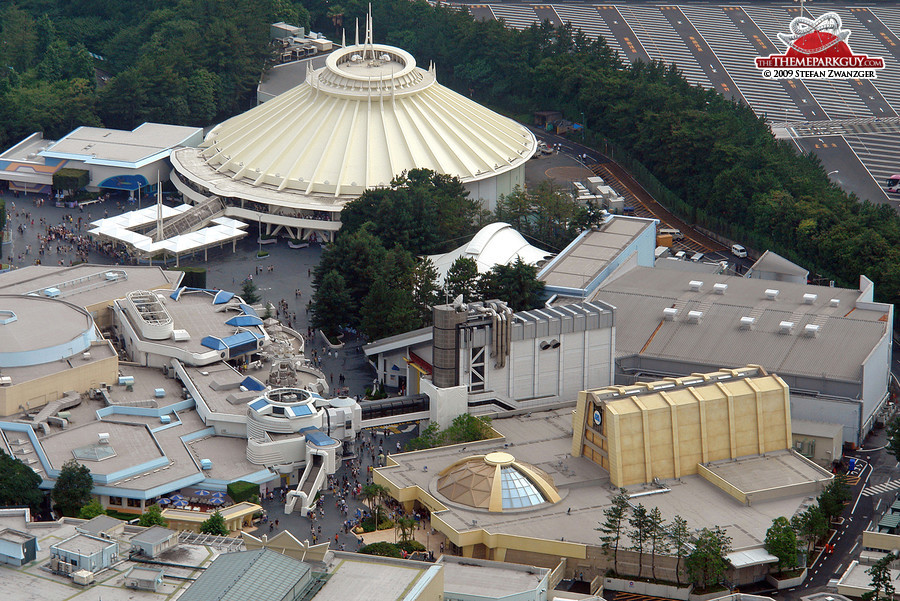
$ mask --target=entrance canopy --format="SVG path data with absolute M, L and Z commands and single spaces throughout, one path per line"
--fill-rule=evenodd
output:
M 127 191 L 134 191 L 149 185 L 148 180 L 142 175 L 137 174 L 133 175 L 119 175 L 107 178 L 98 184 L 98 187 L 102 189 L 111 189 Z

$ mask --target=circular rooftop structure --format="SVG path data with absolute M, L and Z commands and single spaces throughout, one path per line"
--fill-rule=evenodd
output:
M 65 359 L 89 350 L 92 342 L 98 339 L 93 320 L 86 310 L 71 303 L 51 297 L 59 295 L 59 290 L 49 288 L 31 295 L 0 295 L 0 368 L 32 366 L 44 364 Z M 47 324 L 53 325 L 47 329 Z
M 435 67 L 419 68 L 411 54 L 399 48 L 368 42 L 338 49 L 327 58 L 325 66 L 308 72 L 304 83 L 213 128 L 199 148 L 178 149 L 171 157 L 179 175 L 221 197 L 237 197 L 284 206 L 309 207 L 340 211 L 334 200 L 350 200 L 370 188 L 388 186 L 397 174 L 420 167 L 459 177 L 475 198 L 493 199 L 524 183 L 524 165 L 536 150 L 536 137 L 526 128 L 437 83 Z M 490 180 L 492 184 L 472 185 Z
M 518 461 L 511 454 L 504 452 L 493 452 L 486 455 L 468 457 L 453 464 L 441 472 L 437 479 L 437 492 L 451 502 L 495 512 L 530 508 L 559 501 L 560 496 L 551 478 L 547 473 L 532 465 Z

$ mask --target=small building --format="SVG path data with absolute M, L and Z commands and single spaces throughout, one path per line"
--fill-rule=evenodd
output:
M 793 442 L 795 451 L 819 465 L 830 468 L 834 462 L 839 461 L 842 456 L 843 426 L 839 424 L 816 421 L 792 420 L 792 430 Z
M 772 251 L 766 250 L 751 267 L 744 277 L 759 279 L 800 284 L 806 284 L 809 273 L 807 270 Z
M 122 537 L 126 523 L 122 520 L 117 519 L 107 515 L 99 515 L 84 523 L 76 526 L 76 531 L 101 538 L 117 539 Z
M 171 508 L 163 510 L 162 515 L 170 527 L 179 531 L 186 530 L 199 533 L 200 525 L 211 517 L 212 513 Z M 225 521 L 227 529 L 232 532 L 239 532 L 246 526 L 252 525 L 253 514 L 263 511 L 260 505 L 247 502 L 242 502 L 220 510 L 221 514 Z
M 310 565 L 268 549 L 220 554 L 190 586 L 179 599 L 183 601 L 244 601 L 248 599 L 257 599 L 269 601 L 297 601 L 306 593 L 312 580 L 312 571 Z M 362 581 L 358 581 L 357 586 L 363 586 Z
M 133 566 L 124 577 L 124 586 L 131 589 L 146 590 L 156 592 L 161 584 L 163 579 L 164 574 L 163 569 L 140 566 Z
M 119 546 L 117 542 L 84 534 L 77 534 L 61 542 L 51 546 L 50 551 L 51 569 L 68 574 L 83 569 L 95 573 L 108 568 L 118 560 Z
M 131 538 L 132 549 L 150 558 L 155 558 L 167 550 L 177 545 L 178 541 L 178 532 L 170 529 L 159 526 L 153 526 Z
M 37 548 L 37 541 L 35 536 L 17 530 L 5 528 L 0 531 L 0 563 L 11 565 L 18 567 L 35 560 Z
M 443 566 L 444 576 L 444 601 L 485 601 L 499 599 L 521 601 L 547 601 L 551 570 L 546 568 L 494 561 L 443 555 L 438 564 Z

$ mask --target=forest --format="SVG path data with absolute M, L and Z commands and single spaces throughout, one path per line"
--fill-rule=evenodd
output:
M 420 1 L 380 0 L 373 5 L 376 41 L 397 45 L 411 52 L 421 66 L 434 61 L 440 83 L 508 115 L 527 121 L 534 110 L 559 110 L 575 121 L 584 112 L 589 142 L 614 144 L 655 177 L 666 190 L 665 203 L 687 219 L 758 249 L 769 248 L 842 285 L 856 287 L 860 273 L 875 280 L 878 300 L 897 301 L 900 288 L 900 218 L 891 207 L 861 201 L 831 184 L 816 157 L 798 155 L 790 145 L 774 140 L 766 124 L 749 109 L 708 90 L 689 85 L 675 67 L 654 63 L 625 66 L 603 41 L 594 41 L 573 30 L 542 25 L 518 32 L 495 22 L 476 22 L 465 12 Z M 289 0 L 173 0 L 134 4 L 105 0 L 24 0 L 5 6 L 0 19 L 0 143 L 4 148 L 36 129 L 57 137 L 81 124 L 131 128 L 146 120 L 206 126 L 253 106 L 255 84 L 269 59 L 268 24 L 281 19 L 338 37 L 341 27 L 364 15 L 369 3 L 358 0 L 293 2 Z M 89 63 L 103 75 L 91 79 Z

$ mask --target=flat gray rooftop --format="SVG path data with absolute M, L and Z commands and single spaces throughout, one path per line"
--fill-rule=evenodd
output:
M 0 540 L 3 540 L 21 544 L 30 541 L 36 537 L 33 535 L 8 528 L 0 529 Z
M 638 218 L 616 216 L 596 230 L 589 230 L 577 240 L 577 244 L 571 245 L 539 272 L 539 278 L 548 286 L 582 289 L 588 284 L 643 231 L 649 227 L 656 227 L 653 220 Z
M 705 467 L 739 490 L 746 493 L 813 482 L 823 482 L 831 480 L 832 475 L 816 465 L 789 451 L 783 451 L 759 456 L 746 457 L 735 460 L 725 460 L 704 464 Z
M 79 534 L 75 536 L 59 543 L 54 546 L 58 549 L 78 554 L 82 556 L 87 556 L 92 555 L 116 543 L 112 541 L 101 539 L 83 534 Z
M 124 297 L 131 290 L 149 290 L 161 288 L 172 288 L 184 274 L 182 272 L 165 270 L 159 267 L 139 266 L 117 266 L 85 264 L 72 267 L 46 266 L 30 266 L 0 274 L 0 289 L 5 294 L 25 294 L 29 292 L 54 287 L 59 289 L 61 294 L 58 298 L 86 307 Z M 113 280 L 108 280 L 102 275 L 111 271 L 123 271 L 126 277 Z
M 638 354 L 645 357 L 675 360 L 712 368 L 760 364 L 770 373 L 821 378 L 826 374 L 829 379 L 850 382 L 861 382 L 863 363 L 882 338 L 888 334 L 887 311 L 879 308 L 856 308 L 859 291 L 728 276 L 689 274 L 671 270 L 637 267 L 601 285 L 590 297 L 616 306 L 616 354 L 620 357 Z M 818 336 L 806 337 L 802 333 L 807 323 L 819 326 Z M 751 330 L 741 329 L 740 319 L 745 316 L 757 319 Z M 679 311 L 673 321 L 664 320 L 663 309 L 672 307 Z M 702 312 L 700 323 L 688 322 L 688 311 Z M 790 334 L 779 333 L 782 321 L 794 323 Z M 723 295 L 716 294 L 712 288 L 717 282 L 729 286 Z M 776 300 L 769 300 L 764 292 L 769 289 L 779 290 Z M 690 290 L 690 281 L 703 281 L 699 291 Z M 804 302 L 804 294 L 817 295 L 810 305 Z M 838 306 L 831 306 L 831 299 L 837 299 Z
M 93 321 L 90 316 L 82 307 L 50 298 L 2 294 L 0 298 L 0 311 L 13 311 L 17 320 L 0 325 L 0 338 L 4 342 L 0 348 L 0 355 L 9 355 L 60 346 L 82 336 L 85 332 L 93 329 Z M 0 319 L 5 320 L 11 316 L 0 313 Z M 45 326 L 53 323 L 53 327 Z
M 247 403 L 256 398 L 258 393 L 240 391 L 240 384 L 246 376 L 238 372 L 225 362 L 221 362 L 201 367 L 183 366 L 186 372 L 200 393 L 203 400 L 212 412 L 224 414 L 239 415 L 246 415 L 247 409 Z M 250 371 L 247 375 L 252 375 L 262 381 L 266 379 L 264 370 Z
M 59 157 L 63 155 L 74 155 L 80 158 L 102 161 L 110 161 L 136 163 L 176 146 L 182 145 L 192 138 L 202 135 L 202 128 L 153 123 L 145 123 L 132 131 L 90 127 L 81 127 L 70 133 L 48 148 L 43 154 L 47 156 Z
M 335 574 L 315 596 L 315 601 L 394 601 L 403 597 L 403 593 L 424 574 L 432 564 L 409 561 L 368 561 L 351 559 L 345 554 L 336 555 L 329 564 L 328 572 Z
M 45 453 L 53 468 L 60 469 L 65 462 L 73 458 L 73 449 L 88 447 L 98 444 L 98 434 L 103 433 L 109 434 L 109 445 L 98 445 L 110 447 L 116 455 L 100 461 L 78 460 L 95 474 L 110 474 L 163 456 L 152 435 L 145 426 L 102 421 L 95 421 L 81 426 L 72 427 L 61 432 L 45 437 L 40 441 Z
M 173 534 L 177 534 L 176 532 L 167 528 L 159 526 L 153 526 L 138 534 L 131 538 L 131 542 L 136 542 L 152 544 L 157 544 L 168 540 Z
M 450 561 L 442 561 L 444 573 L 444 590 L 449 593 L 491 598 L 502 598 L 532 591 L 540 584 L 546 569 L 512 565 L 507 564 L 485 565 L 480 562 L 468 561 L 454 557 L 446 558 Z
M 55 361 L 31 366 L 13 367 L 3 368 L 3 375 L 13 377 L 13 383 L 18 384 L 75 368 L 86 366 L 102 360 L 117 356 L 117 354 L 109 341 L 105 340 L 93 343 L 89 350 L 92 357 L 88 360 L 84 360 L 82 355 L 73 356 L 65 361 Z M 63 391 L 58 391 L 61 397 Z

